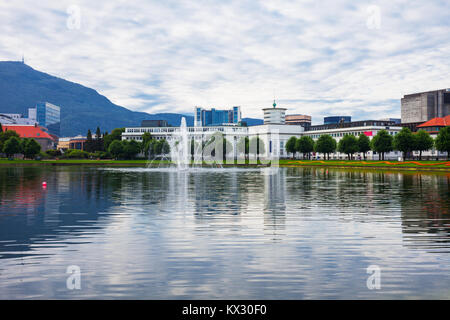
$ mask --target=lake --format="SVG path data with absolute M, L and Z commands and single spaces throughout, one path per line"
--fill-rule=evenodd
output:
M 426 173 L 328 169 L 324 168 L 281 168 L 278 172 L 256 169 L 217 169 L 181 172 L 139 168 L 103 168 L 83 166 L 50 167 L 0 167 L 0 299 L 314 299 L 450 299 L 450 173 Z M 71 289 L 67 284 L 69 266 L 77 266 L 80 289 Z M 379 272 L 379 288 L 368 288 L 368 266 L 375 266 Z

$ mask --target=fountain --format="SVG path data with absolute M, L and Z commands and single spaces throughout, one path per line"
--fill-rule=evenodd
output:
M 172 142 L 170 146 L 170 153 L 172 162 L 176 164 L 177 170 L 188 170 L 190 163 L 191 151 L 189 147 L 190 143 L 189 142 L 186 121 L 185 117 L 182 117 L 179 131 L 174 135 L 175 139 Z

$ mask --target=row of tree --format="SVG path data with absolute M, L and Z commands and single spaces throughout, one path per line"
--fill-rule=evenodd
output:
M 387 130 L 380 130 L 371 140 L 364 134 L 359 135 L 359 137 L 352 135 L 346 135 L 337 143 L 335 139 L 330 135 L 321 135 L 315 143 L 310 136 L 304 136 L 300 138 L 292 137 L 286 142 L 286 150 L 294 155 L 298 152 L 303 154 L 303 157 L 311 158 L 311 152 L 316 152 L 324 154 L 328 160 L 330 154 L 338 151 L 347 155 L 349 159 L 353 159 L 353 155 L 358 152 L 362 153 L 365 159 L 368 151 L 373 151 L 379 153 L 379 159 L 384 160 L 386 153 L 396 150 L 402 152 L 404 159 L 414 151 L 419 151 L 419 160 L 422 156 L 422 152 L 432 149 L 434 147 L 438 150 L 450 154 L 450 127 L 445 127 L 441 129 L 435 141 L 428 132 L 421 130 L 413 134 L 409 128 L 405 127 L 396 135 L 392 137 Z
M 12 158 L 16 154 L 22 154 L 24 158 L 34 159 L 41 151 L 41 147 L 39 143 L 35 140 L 31 138 L 20 138 L 16 131 L 10 130 L 3 131 L 0 123 L 0 152 L 5 154 L 8 158 Z

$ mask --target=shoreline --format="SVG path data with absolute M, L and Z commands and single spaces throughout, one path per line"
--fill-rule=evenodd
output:
M 325 162 L 313 161 L 306 163 L 294 160 L 281 160 L 278 167 L 293 168 L 303 167 L 306 168 L 312 168 L 355 169 L 403 171 L 450 172 L 450 162 L 443 161 L 446 165 L 439 163 L 434 164 L 429 161 L 420 165 L 413 165 L 406 163 L 400 163 L 386 164 L 374 162 L 364 164 L 356 162 L 352 163 L 338 163 L 331 161 L 329 163 Z M 41 161 L 35 160 L 0 160 L 0 167 L 27 167 L 50 166 L 100 166 L 123 167 L 158 167 L 161 163 L 156 163 L 152 165 L 146 160 L 45 160 Z M 248 168 L 267 167 L 266 165 L 260 164 L 223 164 L 222 167 L 243 167 Z

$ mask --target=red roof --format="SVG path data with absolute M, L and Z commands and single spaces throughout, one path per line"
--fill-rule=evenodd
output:
M 54 140 L 48 133 L 42 130 L 43 129 L 38 126 L 28 125 L 3 125 L 3 131 L 10 130 L 17 132 L 21 138 L 45 138 L 49 139 Z
M 445 127 L 446 126 L 450 126 L 450 115 L 447 116 L 442 118 L 435 118 L 428 121 L 416 127 L 437 127 L 441 126 Z

